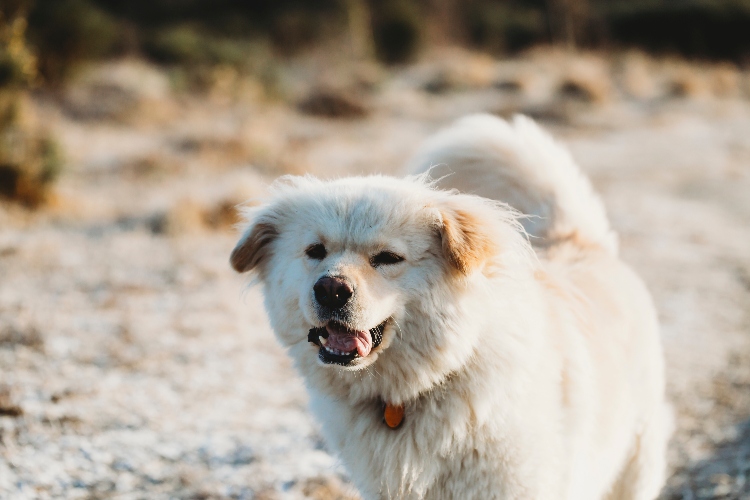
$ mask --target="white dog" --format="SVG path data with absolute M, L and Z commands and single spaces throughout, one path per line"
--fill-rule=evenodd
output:
M 413 173 L 422 173 L 439 164 L 456 173 L 431 184 L 423 174 L 404 179 L 376 176 L 323 181 L 310 177 L 285 177 L 276 182 L 269 203 L 247 212 L 248 225 L 230 260 L 238 272 L 254 271 L 262 284 L 273 329 L 294 360 L 309 389 L 312 409 L 322 426 L 328 445 L 339 455 L 364 499 L 652 499 L 658 495 L 664 479 L 669 420 L 664 399 L 663 361 L 656 318 L 650 298 L 640 279 L 617 258 L 617 243 L 600 201 L 567 152 L 527 118 L 518 117 L 511 123 L 486 115 L 466 117 L 429 140 L 414 162 Z

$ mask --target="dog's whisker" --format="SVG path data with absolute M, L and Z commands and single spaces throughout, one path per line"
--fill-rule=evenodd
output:
M 403 340 L 403 330 L 397 320 L 393 319 L 393 323 L 395 324 L 397 328 L 396 329 L 400 339 Z

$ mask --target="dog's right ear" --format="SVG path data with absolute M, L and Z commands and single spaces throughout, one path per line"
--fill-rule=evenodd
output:
M 270 254 L 270 245 L 279 234 L 275 225 L 264 217 L 260 216 L 247 227 L 239 241 L 232 252 L 230 258 L 230 263 L 235 270 L 240 273 L 251 271 L 263 265 L 267 260 Z
M 462 274 L 467 275 L 479 268 L 497 253 L 498 247 L 496 242 L 492 235 L 497 213 L 480 199 L 464 195 L 453 195 L 439 208 L 441 221 L 439 228 L 443 253 L 450 265 Z

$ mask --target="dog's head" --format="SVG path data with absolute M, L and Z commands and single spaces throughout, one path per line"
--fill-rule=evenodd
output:
M 266 307 L 278 339 L 306 366 L 333 367 L 339 372 L 360 370 L 386 358 L 412 358 L 408 363 L 417 365 L 417 357 L 431 362 L 451 350 L 468 355 L 475 341 L 468 332 L 457 332 L 458 338 L 451 338 L 446 329 L 460 329 L 462 309 L 472 308 L 460 299 L 472 277 L 489 275 L 509 264 L 503 257 L 519 240 L 514 215 L 506 208 L 481 198 L 435 190 L 418 177 L 404 180 L 377 176 L 324 182 L 311 177 L 285 177 L 275 184 L 271 201 L 247 213 L 248 224 L 230 259 L 237 272 L 254 271 L 263 284 Z M 385 354 L 389 351 L 398 351 L 398 356 Z

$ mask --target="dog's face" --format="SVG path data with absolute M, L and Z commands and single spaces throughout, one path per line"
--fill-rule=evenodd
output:
M 400 232 L 384 224 L 386 214 L 360 198 L 360 204 L 339 220 L 348 228 L 342 232 L 340 225 L 323 223 L 293 228 L 296 236 L 290 244 L 288 253 L 282 259 L 289 263 L 295 258 L 301 261 L 299 279 L 296 284 L 291 283 L 289 293 L 296 293 L 300 312 L 310 326 L 307 340 L 319 347 L 318 355 L 321 362 L 356 369 L 371 364 L 388 344 L 395 328 L 403 315 L 403 309 L 416 289 L 424 285 L 424 266 L 419 265 L 420 259 L 430 248 L 430 239 L 425 237 L 426 231 L 415 230 L 421 225 L 428 226 L 430 221 L 404 217 L 400 222 Z
M 496 241 L 486 235 L 481 218 L 494 213 L 491 208 L 471 197 L 435 191 L 416 180 L 401 180 L 384 177 L 354 178 L 325 182 L 308 178 L 285 178 L 276 188 L 276 195 L 269 204 L 254 210 L 249 216 L 249 225 L 230 258 L 233 266 L 239 272 L 255 270 L 263 284 L 266 307 L 278 338 L 286 347 L 307 344 L 299 356 L 315 357 L 318 365 L 346 370 L 359 370 L 375 363 L 386 350 L 400 343 L 401 349 L 440 350 L 445 339 L 437 334 L 415 338 L 412 332 L 403 330 L 421 301 L 440 300 L 431 296 L 462 282 L 497 252 Z

